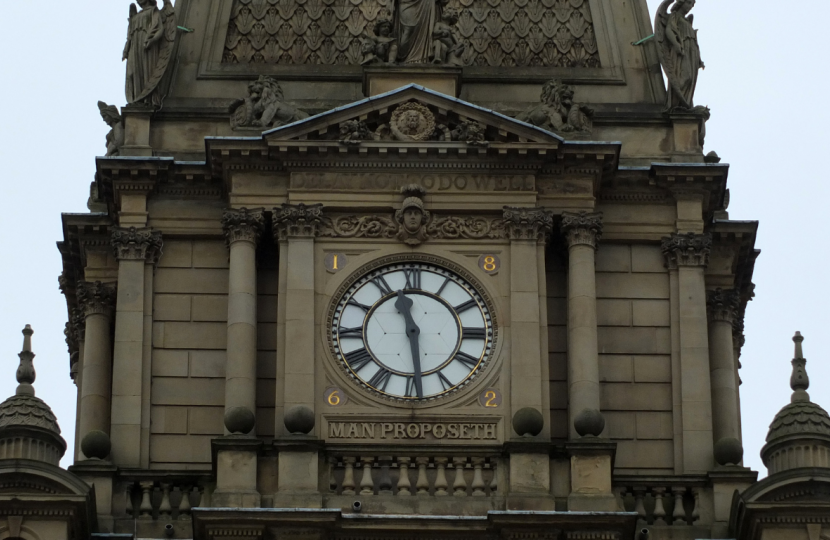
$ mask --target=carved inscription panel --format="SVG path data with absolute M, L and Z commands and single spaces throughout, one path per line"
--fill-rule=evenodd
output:
M 449 174 L 402 174 L 374 173 L 355 174 L 343 173 L 320 173 L 299 172 L 291 174 L 291 189 L 316 190 L 343 190 L 366 191 L 366 190 L 399 192 L 401 187 L 412 184 L 420 185 L 429 192 L 436 191 L 508 191 L 531 192 L 535 190 L 535 180 L 533 175 L 503 175 L 471 174 L 467 175 Z
M 325 433 L 327 441 L 332 443 L 351 442 L 392 444 L 405 443 L 426 443 L 424 442 L 451 444 L 497 444 L 501 438 L 499 421 L 495 418 L 469 418 L 462 421 L 451 420 L 443 421 L 418 421 L 413 419 L 380 421 L 335 418 L 331 417 L 326 419 Z

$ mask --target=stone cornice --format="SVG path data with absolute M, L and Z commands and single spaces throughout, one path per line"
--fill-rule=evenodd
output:
M 699 266 L 704 267 L 708 265 L 709 255 L 711 250 L 712 240 L 710 234 L 696 234 L 691 232 L 684 234 L 673 234 L 669 237 L 663 237 L 661 248 L 666 260 L 666 266 L 670 269 L 675 269 L 681 266 Z
M 241 208 L 237 210 L 231 209 L 225 210 L 221 219 L 224 234 L 228 245 L 241 241 L 249 242 L 256 245 L 258 242 L 264 227 L 264 208 L 253 209 Z
M 314 238 L 319 234 L 323 220 L 323 204 L 308 205 L 301 203 L 295 205 L 286 203 L 273 209 L 272 220 L 275 239 L 281 241 L 290 238 Z
M 142 260 L 152 264 L 156 263 L 161 255 L 163 244 L 161 233 L 150 228 L 144 228 L 138 229 L 134 227 L 124 228 L 113 228 L 111 236 L 111 244 L 118 260 Z
M 602 213 L 590 213 L 582 211 L 577 213 L 567 212 L 563 212 L 560 228 L 566 240 L 569 247 L 580 245 L 586 245 L 596 249 L 598 242 L 602 235 Z
M 739 307 L 740 296 L 738 292 L 733 289 L 729 289 L 725 290 L 720 288 L 713 290 L 707 291 L 707 304 L 710 320 L 714 322 L 725 322 L 732 325 L 737 318 Z
M 553 228 L 553 213 L 542 208 L 528 207 L 511 207 L 505 206 L 503 210 L 503 220 L 505 229 L 510 240 L 529 240 L 539 242 L 546 242 Z
M 76 295 L 78 300 L 79 308 L 83 313 L 85 317 L 95 314 L 103 314 L 109 316 L 112 312 L 115 305 L 116 291 L 114 286 L 97 281 L 93 282 L 81 281 L 76 285 Z

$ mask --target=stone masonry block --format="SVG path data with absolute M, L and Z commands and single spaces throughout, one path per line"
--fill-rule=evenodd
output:
M 189 433 L 193 435 L 222 435 L 224 432 L 224 407 L 189 407 L 189 424 L 188 422 Z
M 612 439 L 634 439 L 635 435 L 635 413 L 624 412 L 603 411 L 606 422 L 606 426 L 602 436 Z
M 597 322 L 598 326 L 622 326 L 626 327 L 631 326 L 632 319 L 631 306 L 631 301 L 627 300 L 617 300 L 597 299 Z
M 211 446 L 210 442 L 211 436 L 173 435 L 158 434 L 150 436 L 150 461 L 157 463 L 175 463 L 179 462 L 198 463 L 211 463 Z
M 257 322 L 270 322 L 274 323 L 277 322 L 277 317 L 278 295 L 266 295 L 259 293 L 257 300 Z
M 193 243 L 193 268 L 229 268 L 229 252 L 224 241 L 218 240 L 198 240 Z
M 597 298 L 664 299 L 669 299 L 669 274 L 633 274 L 597 273 L 596 278 Z
M 224 379 L 191 379 L 169 378 L 155 378 L 151 394 L 151 402 L 155 405 L 182 405 L 205 406 L 224 406 L 224 389 L 225 383 Z
M 275 405 L 276 385 L 276 379 L 256 379 L 256 405 L 259 407 L 272 407 Z
M 160 349 L 153 349 L 152 376 L 169 377 L 187 377 L 188 373 L 188 351 Z
M 154 280 L 154 288 L 156 293 L 203 294 L 227 294 L 228 288 L 228 271 L 224 269 L 195 269 L 173 268 L 158 268 Z
M 563 325 L 567 324 L 567 319 L 568 315 L 567 308 L 567 298 L 555 298 L 547 297 L 547 321 L 549 325 Z
M 154 295 L 153 310 L 153 316 L 155 321 L 191 321 L 191 296 L 187 295 L 161 294 Z
M 567 298 L 567 274 L 564 272 L 546 272 L 546 288 L 547 296 L 553 298 Z
M 221 322 L 226 322 L 228 317 L 228 299 L 227 295 L 196 295 L 192 297 L 193 315 L 192 321 Z
M 671 384 L 637 384 L 615 383 L 602 383 L 600 387 L 601 403 L 601 411 L 670 411 L 672 407 Z
M 548 355 L 549 357 L 549 380 L 554 381 L 567 381 L 567 355 L 563 353 L 552 353 Z
M 665 263 L 665 259 L 659 246 L 653 245 L 632 245 L 632 271 L 636 273 L 638 272 L 647 273 L 666 273 Z
M 568 406 L 568 389 L 567 382 L 549 382 L 550 394 L 550 408 L 552 409 L 567 410 Z
M 673 437 L 673 418 L 671 412 L 638 412 L 636 415 L 636 435 L 637 439 L 642 440 L 652 439 L 659 440 L 671 440 Z
M 633 326 L 649 326 L 666 327 L 670 326 L 670 302 L 667 300 L 635 300 L 633 303 Z
M 671 382 L 671 357 L 666 355 L 644 356 L 634 355 L 634 380 L 637 382 Z
M 629 245 L 600 244 L 596 254 L 596 268 L 597 272 L 623 272 L 627 273 L 631 271 L 631 250 Z
M 567 353 L 567 328 L 564 326 L 548 326 L 548 350 L 552 353 Z
M 666 328 L 653 328 L 649 327 L 637 328 L 607 327 L 598 327 L 598 338 L 599 354 L 606 354 L 612 353 L 621 354 L 670 354 L 671 350 L 670 330 Z
M 627 355 L 604 355 L 599 355 L 599 367 L 600 381 L 605 382 L 631 382 L 634 380 L 633 373 L 633 360 L 631 356 Z
M 190 268 L 192 265 L 192 242 L 188 240 L 164 240 L 163 251 L 158 263 L 158 268 Z
M 225 350 L 195 350 L 190 352 L 190 376 L 196 378 L 225 378 L 225 367 L 227 360 L 227 354 Z
M 173 407 L 153 406 L 151 409 L 151 419 L 150 432 L 154 434 L 186 434 L 188 426 L 188 409 L 185 407 Z
M 673 468 L 674 464 L 674 447 L 672 441 L 653 441 L 649 440 L 645 441 L 636 440 L 634 441 L 618 441 L 615 464 L 615 468 L 619 469 L 624 468 L 639 468 L 644 469 Z
M 164 333 L 164 347 L 174 349 L 225 349 L 227 338 L 227 325 L 223 323 L 213 323 L 201 322 L 197 323 L 173 322 L 166 322 Z
M 256 414 L 256 432 L 259 437 L 273 437 L 275 433 L 275 409 L 272 407 L 257 407 Z

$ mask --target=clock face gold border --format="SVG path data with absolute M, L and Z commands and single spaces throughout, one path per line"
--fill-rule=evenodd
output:
M 396 403 L 410 405 L 433 404 L 459 394 L 463 389 L 471 387 L 492 364 L 498 344 L 498 323 L 492 300 L 478 279 L 457 264 L 435 256 L 419 254 L 403 254 L 384 257 L 360 267 L 341 284 L 333 295 L 325 329 L 331 353 L 340 373 L 344 373 L 348 379 L 371 395 Z M 339 333 L 335 328 L 350 296 L 370 281 L 370 277 L 388 268 L 409 264 L 427 265 L 446 272 L 453 278 L 453 282 L 465 290 L 477 303 L 485 324 L 484 346 L 475 366 L 462 380 L 440 392 L 419 398 L 389 393 L 372 386 L 353 371 L 345 358 L 346 353 L 341 353 Z M 455 317 L 459 335 L 454 350 L 442 364 L 425 371 L 422 377 L 437 373 L 454 361 L 461 345 L 463 327 L 453 306 L 447 301 L 431 292 L 418 290 L 406 294 L 425 295 L 444 305 Z M 395 296 L 394 292 L 381 295 L 369 309 L 363 319 L 363 336 L 367 335 L 366 326 L 374 310 L 381 304 L 389 301 Z M 373 361 L 382 367 L 386 366 L 372 356 Z M 365 348 L 371 355 L 370 347 L 366 344 Z

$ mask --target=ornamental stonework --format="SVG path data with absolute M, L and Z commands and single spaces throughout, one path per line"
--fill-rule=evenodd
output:
M 252 209 L 242 208 L 237 210 L 226 210 L 223 214 L 221 220 L 227 244 L 230 245 L 238 241 L 252 242 L 255 246 L 258 242 L 264 227 L 264 216 L 263 209 Z
M 602 213 L 590 213 L 583 211 L 576 213 L 564 212 L 562 215 L 562 221 L 560 227 L 569 247 L 577 245 L 586 245 L 596 249 L 597 243 L 601 238 L 603 226 L 602 221 Z
M 666 259 L 666 266 L 670 269 L 675 269 L 680 266 L 707 266 L 709 261 L 709 256 L 711 251 L 712 239 L 710 234 L 697 234 L 691 232 L 683 234 L 673 234 L 669 237 L 663 238 L 661 246 L 662 251 Z
M 86 281 L 82 281 L 77 284 L 76 291 L 76 295 L 80 309 L 85 317 L 95 314 L 99 314 L 110 315 L 115 305 L 116 293 L 114 285 L 106 284 L 99 281 L 90 282 Z
M 163 245 L 161 233 L 148 228 L 138 229 L 134 227 L 128 228 L 115 228 L 112 233 L 111 242 L 115 255 L 118 260 L 143 260 L 155 264 L 158 260 L 161 254 Z
M 740 296 L 738 292 L 733 289 L 725 289 L 718 288 L 714 290 L 707 291 L 707 303 L 710 319 L 716 322 L 726 322 L 732 324 L 737 318 L 740 302 Z
M 274 209 L 272 218 L 274 231 L 277 240 L 284 240 L 291 237 L 303 237 L 312 238 L 318 236 L 323 219 L 323 204 L 308 205 L 301 203 L 294 205 L 286 203 Z
M 546 241 L 553 227 L 553 220 L 552 213 L 542 208 L 507 207 L 506 205 L 503 210 L 503 222 L 508 238 L 512 240 L 523 240 Z

